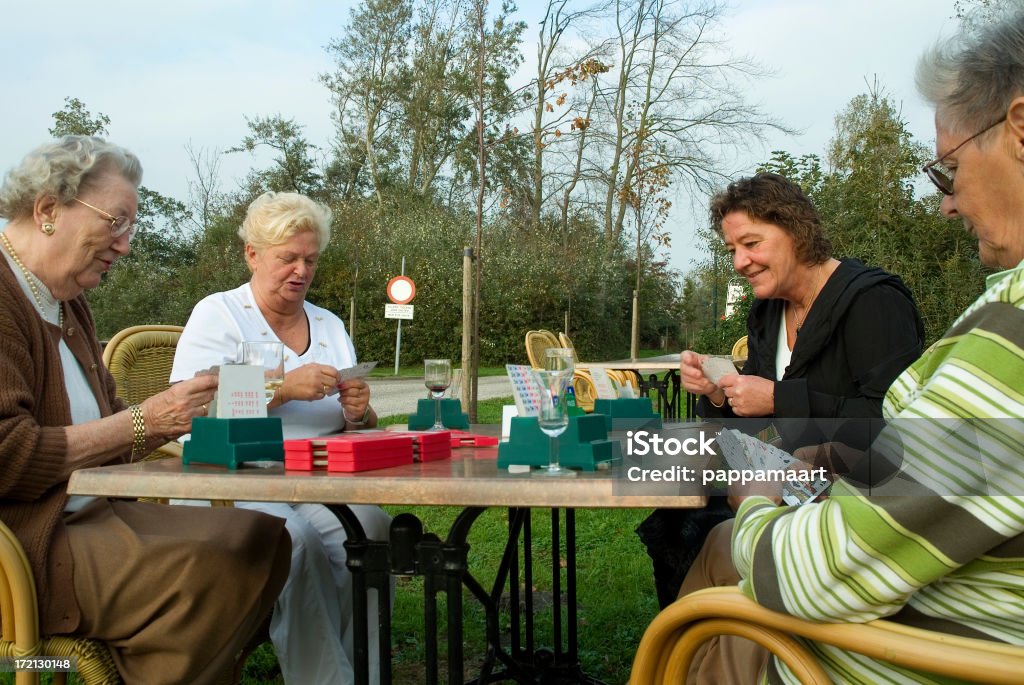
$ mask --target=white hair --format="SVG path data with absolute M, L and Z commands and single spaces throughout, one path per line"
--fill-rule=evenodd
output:
M 142 181 L 142 167 L 137 157 L 125 149 L 98 137 L 70 135 L 35 148 L 23 158 L 19 164 L 8 172 L 0 189 L 0 217 L 14 219 L 31 216 L 36 200 L 46 196 L 53 196 L 63 204 L 67 204 L 100 176 L 111 171 L 118 173 L 137 188 Z

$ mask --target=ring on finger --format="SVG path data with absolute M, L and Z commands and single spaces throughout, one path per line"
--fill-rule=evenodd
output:
M 322 385 L 323 390 L 323 394 L 326 395 L 328 392 L 328 386 L 325 384 Z

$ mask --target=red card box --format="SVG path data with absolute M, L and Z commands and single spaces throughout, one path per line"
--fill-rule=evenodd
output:
M 413 463 L 413 440 L 412 436 L 377 433 L 358 434 L 359 433 L 323 438 L 285 440 L 285 468 L 309 471 L 326 466 L 327 471 L 348 472 L 385 468 Z
M 284 466 L 286 470 L 299 470 L 303 471 L 324 470 L 327 466 L 327 459 L 315 459 L 312 457 L 301 458 L 303 457 L 291 457 L 286 455 Z
M 432 461 L 451 458 L 451 431 L 430 431 L 428 432 L 400 432 L 396 435 L 407 436 L 415 441 L 414 455 L 418 461 Z
M 452 448 L 468 447 L 484 447 L 495 446 L 499 444 L 499 438 L 496 436 L 492 436 L 477 434 L 461 431 L 451 431 L 451 444 Z
M 384 455 L 376 457 L 358 457 L 351 459 L 336 459 L 329 457 L 327 463 L 327 470 L 331 472 L 351 472 L 380 469 L 409 464 L 413 463 L 413 458 L 411 453 Z

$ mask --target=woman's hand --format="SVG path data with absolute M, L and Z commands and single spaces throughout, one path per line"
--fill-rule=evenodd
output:
M 176 383 L 167 390 L 151 397 L 141 403 L 146 429 L 146 437 L 156 437 L 166 441 L 170 441 L 190 431 L 193 417 L 207 416 L 209 404 L 213 399 L 219 380 L 217 375 L 203 374 L 190 379 Z
M 286 373 L 282 387 L 278 392 L 270 406 L 274 407 L 291 400 L 314 401 L 324 398 L 331 390 L 338 386 L 339 380 L 338 370 L 332 366 L 313 363 L 309 363 Z
M 707 379 L 703 372 L 702 364 L 706 356 L 687 350 L 680 355 L 680 377 L 684 388 L 687 392 L 697 395 L 706 395 L 717 406 L 721 406 L 725 399 L 725 395 L 720 387 Z
M 347 380 L 341 383 L 339 400 L 347 423 L 361 424 L 367 416 L 370 398 L 370 392 L 368 384 L 361 378 Z
M 765 416 L 774 414 L 774 382 L 757 376 L 734 374 L 722 377 L 719 381 L 719 385 L 735 414 L 742 417 Z

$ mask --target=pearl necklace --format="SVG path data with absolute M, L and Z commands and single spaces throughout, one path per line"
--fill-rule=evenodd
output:
M 5 231 L 0 232 L 0 240 L 11 257 L 25 278 L 41 315 L 43 315 L 45 309 L 42 296 L 37 283 L 39 279 L 29 270 L 25 266 L 13 248 Z M 58 326 L 63 331 L 63 303 L 58 300 Z

